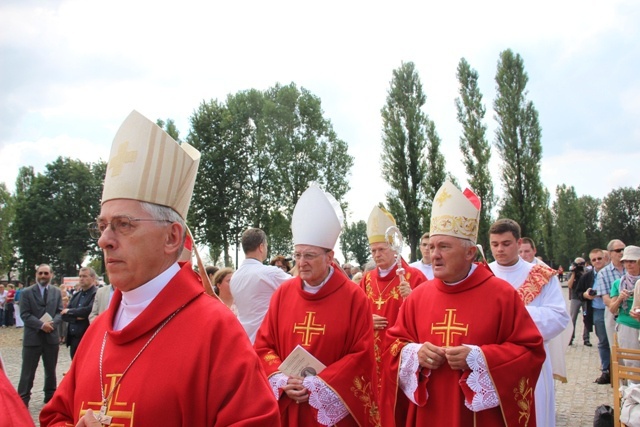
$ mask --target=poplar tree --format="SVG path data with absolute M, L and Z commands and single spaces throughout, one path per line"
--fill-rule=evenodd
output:
M 553 237 L 554 253 L 557 261 L 561 264 L 568 265 L 578 256 L 586 257 L 588 250 L 586 247 L 585 228 L 584 218 L 580 208 L 580 204 L 573 186 L 567 187 L 564 183 L 556 188 L 556 199 L 553 204 L 552 210 L 555 219 Z
M 428 178 L 428 172 L 425 151 L 427 145 L 426 134 L 429 119 L 422 110 L 426 100 L 418 74 L 412 62 L 403 63 L 399 68 L 394 70 L 385 106 L 381 110 L 383 124 L 382 147 L 382 176 L 391 188 L 386 197 L 389 210 L 396 220 L 399 228 L 408 242 L 411 249 L 411 261 L 415 260 L 416 249 L 424 226 L 423 222 L 427 212 L 425 203 Z M 434 141 L 435 147 L 440 142 Z M 438 161 L 436 155 L 434 161 Z
M 478 72 L 470 67 L 466 59 L 462 58 L 458 64 L 457 77 L 460 85 L 459 89 L 460 97 L 456 99 L 457 118 L 464 130 L 460 138 L 460 148 L 463 157 L 462 161 L 466 171 L 470 188 L 478 195 L 482 203 L 480 218 L 478 242 L 484 247 L 488 249 L 488 233 L 491 223 L 491 212 L 495 201 L 489 165 L 491 154 L 491 146 L 485 135 L 487 127 L 483 122 L 486 113 L 486 109 L 482 102 L 483 97 L 478 86 Z
M 497 91 L 497 96 L 494 102 L 495 117 L 499 126 L 496 131 L 495 144 L 502 160 L 501 175 L 504 193 L 500 216 L 510 218 L 518 222 L 521 226 L 523 235 L 533 237 L 539 235 L 541 210 L 544 206 L 543 189 L 540 177 L 540 163 L 542 158 L 541 129 L 538 119 L 538 113 L 532 102 L 526 100 L 528 77 L 521 57 L 510 50 L 501 52 L 495 79 Z

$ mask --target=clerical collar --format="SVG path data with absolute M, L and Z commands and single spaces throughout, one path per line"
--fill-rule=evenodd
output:
M 328 281 L 331 277 L 334 271 L 333 267 L 331 265 L 329 268 L 329 273 L 325 279 L 319 285 L 315 286 L 308 285 L 303 279 L 302 283 L 303 281 L 303 290 L 312 294 L 315 294 L 320 291 L 320 290 Z
M 454 286 L 462 282 L 471 276 L 477 267 L 478 266 L 474 263 L 472 263 L 471 268 L 469 272 L 465 278 L 457 282 L 452 283 L 448 283 L 443 281 L 444 284 L 448 286 Z
M 379 277 L 382 278 L 386 277 L 392 271 L 396 265 L 394 262 L 389 269 L 384 269 L 378 268 L 379 273 Z
M 124 328 L 130 323 L 144 310 L 169 282 L 181 269 L 176 261 L 166 270 L 155 278 L 133 290 L 122 293 L 122 299 L 115 317 L 114 324 L 114 330 L 118 331 Z

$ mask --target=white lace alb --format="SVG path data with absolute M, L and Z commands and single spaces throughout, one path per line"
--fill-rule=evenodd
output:
M 499 400 L 495 389 L 490 377 L 483 354 L 478 346 L 468 345 L 471 350 L 466 359 L 467 363 L 471 370 L 471 372 L 466 381 L 467 384 L 474 394 L 471 404 L 465 400 L 466 407 L 472 411 L 477 412 L 499 406 Z
M 402 349 L 401 354 L 399 373 L 399 386 L 408 398 L 415 404 L 418 404 L 415 400 L 414 395 L 418 385 L 418 377 L 420 369 L 419 360 L 417 354 L 422 345 L 415 343 L 409 343 Z

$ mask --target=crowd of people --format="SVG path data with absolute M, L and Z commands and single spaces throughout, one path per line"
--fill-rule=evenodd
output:
M 519 224 L 507 218 L 496 221 L 489 230 L 490 249 L 495 261 L 488 265 L 477 245 L 481 200 L 473 193 L 446 182 L 434 196 L 429 230 L 420 237 L 421 260 L 407 264 L 388 232 L 397 226 L 394 216 L 375 204 L 366 225 L 372 262 L 359 268 L 337 262 L 333 251 L 345 220 L 338 201 L 314 183 L 302 194 L 293 211 L 291 227 L 294 249 L 291 258 L 279 255 L 268 261 L 268 235 L 258 227 L 245 230 L 241 239 L 244 260 L 237 269 L 212 267 L 195 269 L 181 258 L 188 233 L 185 221 L 201 155 L 187 143 L 179 144 L 152 122 L 133 111 L 115 136 L 106 173 L 100 214 L 89 230 L 103 251 L 110 285 L 96 289 L 94 270 L 80 269 L 80 285 L 65 308 L 61 289 L 51 285 L 52 271 L 46 263 L 37 267 L 36 284 L 21 291 L 20 316 L 24 320 L 23 363 L 18 393 L 27 408 L 40 357 L 45 367 L 45 405 L 39 417 L 42 426 L 167 425 L 212 426 L 407 426 L 430 425 L 465 426 L 555 426 L 554 363 L 565 351 L 557 342 L 563 331 L 590 305 L 602 363 L 600 384 L 610 375 L 605 306 L 614 314 L 619 342 L 638 348 L 640 248 L 614 240 L 609 246 L 610 264 L 601 249 L 591 251 L 588 262 L 577 258 L 569 280 L 573 300 L 568 312 L 562 293 L 557 272 L 536 258 L 535 242 L 522 236 Z M 73 362 L 59 385 L 55 373 L 62 322 L 67 322 L 66 342 Z M 587 330 L 582 342 L 590 343 Z

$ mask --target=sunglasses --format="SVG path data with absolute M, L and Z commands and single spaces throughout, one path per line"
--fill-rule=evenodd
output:
M 613 249 L 611 250 L 612 252 L 621 253 L 624 251 L 624 248 L 620 248 L 618 249 Z
M 603 260 L 603 257 L 599 257 L 591 259 L 591 262 L 595 262 L 598 261 Z

